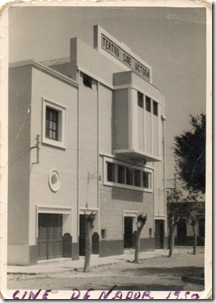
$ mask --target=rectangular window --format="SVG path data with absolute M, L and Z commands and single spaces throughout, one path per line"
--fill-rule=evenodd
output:
M 105 240 L 106 238 L 106 229 L 101 229 L 101 236 L 102 240 Z
M 121 165 L 118 165 L 118 183 L 125 184 L 125 167 Z
M 107 180 L 110 182 L 115 182 L 115 164 L 110 162 L 107 162 Z
M 158 116 L 158 103 L 155 101 L 153 101 L 153 114 L 156 116 Z
M 93 81 L 91 77 L 85 74 L 83 74 L 83 84 L 88 87 L 91 88 L 92 88 Z
M 144 171 L 144 167 L 134 167 L 133 165 L 127 164 L 119 160 L 108 160 L 108 158 L 104 158 L 105 162 L 104 163 L 105 167 L 104 172 L 105 173 L 104 178 L 104 185 L 113 186 L 124 188 L 128 188 L 136 190 L 144 191 L 148 189 L 152 190 L 151 189 L 151 176 L 152 174 L 147 167 L 146 170 L 148 171 Z
M 147 96 L 146 97 L 146 111 L 151 112 L 151 98 Z
M 134 185 L 140 187 L 141 185 L 141 171 L 136 169 L 134 171 Z
M 142 108 L 143 108 L 143 94 L 142 93 L 138 91 L 137 94 L 138 102 L 138 106 Z
M 151 188 L 151 183 L 150 180 L 151 182 L 150 177 L 150 173 L 146 172 L 143 172 L 143 187 L 146 188 Z
M 126 184 L 131 185 L 133 185 L 133 169 L 128 167 L 126 167 Z
M 66 148 L 66 107 L 63 106 L 57 103 L 44 99 L 42 100 L 43 110 L 42 132 L 42 143 L 47 144 L 61 148 Z
M 58 128 L 59 112 L 56 110 L 52 109 L 48 107 L 46 107 L 46 138 L 47 138 L 58 141 Z

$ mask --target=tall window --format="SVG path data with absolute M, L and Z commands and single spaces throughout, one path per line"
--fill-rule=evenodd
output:
M 126 167 L 126 184 L 131 185 L 133 185 L 133 169 L 129 167 Z
M 48 107 L 46 109 L 46 138 L 47 138 L 58 141 L 58 130 L 59 116 L 59 112 L 56 110 L 52 109 Z
M 146 111 L 151 112 L 151 98 L 147 96 L 146 97 Z
M 158 116 L 158 103 L 155 101 L 153 101 L 153 114 L 156 116 Z
M 107 162 L 107 180 L 110 182 L 115 182 L 115 164 L 110 162 Z
M 147 172 L 143 172 L 143 187 L 146 188 L 151 188 L 150 175 L 151 174 Z
M 118 183 L 125 184 L 125 167 L 121 165 L 118 165 Z
M 141 185 L 141 171 L 136 169 L 134 169 L 134 185 L 140 187 Z
M 143 108 L 143 94 L 142 93 L 138 91 L 137 94 L 138 106 L 142 108 Z
M 47 100 L 43 98 L 43 113 L 42 134 L 42 143 L 48 144 L 54 146 L 65 149 L 66 147 L 66 107 L 52 101 Z

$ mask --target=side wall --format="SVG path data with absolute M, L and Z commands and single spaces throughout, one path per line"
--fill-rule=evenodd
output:
M 43 116 L 43 105 L 44 99 L 64 107 L 65 109 L 65 119 L 64 123 L 65 127 L 66 143 L 66 147 L 62 148 L 56 147 L 50 144 L 40 143 L 39 156 L 39 163 L 35 163 L 37 159 L 36 154 L 38 150 L 34 149 L 31 151 L 30 204 L 29 215 L 31 223 L 29 230 L 29 244 L 37 246 L 38 228 L 38 213 L 47 211 L 47 213 L 58 213 L 63 214 L 63 234 L 70 233 L 72 237 L 73 245 L 77 250 L 78 237 L 77 239 L 78 226 L 77 215 L 78 217 L 77 200 L 77 131 L 78 93 L 78 89 L 69 84 L 37 69 L 33 67 L 32 102 L 32 112 L 33 112 L 31 125 L 32 129 L 31 134 L 31 144 L 35 146 L 35 139 L 38 134 L 40 138 L 40 142 L 43 142 L 42 138 L 43 136 L 42 129 L 45 122 Z M 59 172 L 61 184 L 58 191 L 54 192 L 50 189 L 48 181 L 50 172 L 54 169 Z M 74 252 L 76 256 L 78 252 Z
M 25 248 L 28 243 L 29 221 L 29 177 L 30 171 L 29 167 L 30 157 L 30 136 L 31 94 L 31 67 L 18 67 L 10 69 L 9 74 L 9 123 L 8 127 L 9 131 L 9 158 L 8 181 L 8 262 L 18 263 L 22 262 L 24 263 L 29 257 L 29 251 Z

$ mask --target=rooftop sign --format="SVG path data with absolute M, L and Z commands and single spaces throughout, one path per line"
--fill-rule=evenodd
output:
M 130 68 L 137 74 L 143 78 L 148 81 L 150 81 L 150 69 L 137 60 L 127 52 L 124 50 L 114 42 L 103 34 L 101 34 L 101 48 L 105 50 L 105 51 L 109 53 L 124 64 Z
M 94 47 L 105 56 L 111 58 L 111 57 L 123 67 L 124 66 L 131 70 L 136 74 L 148 82 L 152 83 L 152 69 L 150 65 L 149 65 L 132 51 L 128 46 L 118 40 L 98 25 L 94 25 Z

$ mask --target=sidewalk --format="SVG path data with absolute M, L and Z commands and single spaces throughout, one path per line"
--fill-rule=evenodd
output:
M 7 272 L 11 274 L 26 274 L 30 275 L 39 274 L 44 274 L 62 272 L 69 271 L 73 269 L 82 269 L 84 266 L 84 257 L 81 257 L 79 260 L 63 259 L 64 258 L 58 259 L 42 261 L 39 261 L 38 264 L 30 266 L 7 266 Z M 123 262 L 128 260 L 133 262 L 134 256 L 134 250 L 131 250 L 122 255 L 113 256 L 105 257 L 100 258 L 98 255 L 92 255 L 90 263 L 92 267 L 107 265 L 111 265 L 116 263 Z M 148 259 L 163 256 L 168 256 L 168 250 L 163 249 L 147 252 L 140 252 L 140 259 Z M 186 247 L 175 247 L 173 254 L 192 254 L 192 247 Z M 197 247 L 197 254 L 204 252 L 204 247 Z

